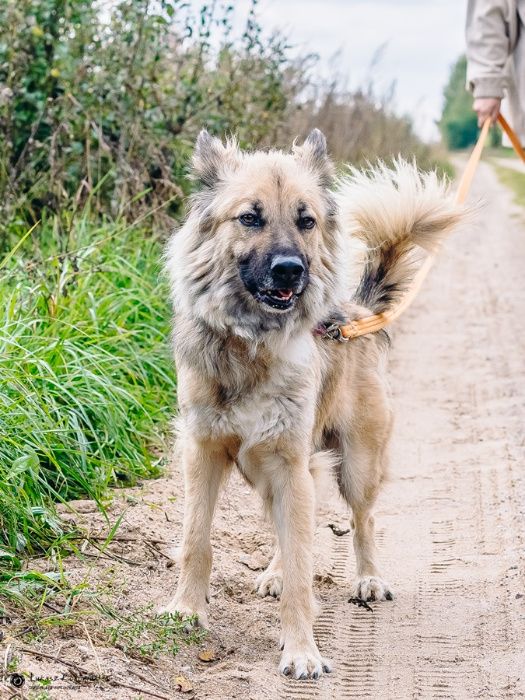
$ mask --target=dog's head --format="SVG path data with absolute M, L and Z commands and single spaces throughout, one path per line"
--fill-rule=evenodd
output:
M 295 145 L 289 155 L 279 151 L 243 153 L 232 140 L 224 144 L 204 131 L 198 137 L 193 160 L 194 174 L 200 184 L 200 191 L 194 198 L 189 218 L 184 228 L 188 243 L 179 264 L 186 276 L 185 293 L 191 297 L 195 311 L 212 325 L 235 329 L 240 334 L 252 335 L 256 332 L 283 327 L 296 321 L 315 323 L 331 303 L 335 282 L 335 259 L 337 255 L 336 210 L 329 189 L 332 176 L 332 165 L 327 155 L 325 138 L 319 130 L 313 130 L 301 147 Z

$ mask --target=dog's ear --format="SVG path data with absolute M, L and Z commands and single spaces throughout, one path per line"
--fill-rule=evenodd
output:
M 315 128 L 309 134 L 301 146 L 293 145 L 293 153 L 296 158 L 304 163 L 304 165 L 318 175 L 322 185 L 327 186 L 331 183 L 333 175 L 333 165 L 328 155 L 326 138 L 319 129 Z
M 309 149 L 313 157 L 318 160 L 322 161 L 326 160 L 328 156 L 327 151 L 327 144 L 325 136 L 319 129 L 315 128 L 309 133 L 302 147 Z
M 230 138 L 225 145 L 218 138 L 211 136 L 204 128 L 199 134 L 196 143 L 192 161 L 193 176 L 200 182 L 203 187 L 210 188 L 214 187 L 217 182 L 226 172 L 235 170 L 238 166 L 241 160 L 241 154 L 236 141 Z

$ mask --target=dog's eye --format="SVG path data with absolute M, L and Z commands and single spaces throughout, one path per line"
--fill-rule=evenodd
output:
M 311 229 L 315 226 L 316 222 L 314 218 L 308 216 L 304 216 L 299 218 L 297 224 L 299 228 L 299 229 L 304 230 Z
M 253 213 L 247 212 L 239 216 L 239 220 L 241 224 L 247 227 L 259 227 L 262 225 L 262 221 L 260 217 Z

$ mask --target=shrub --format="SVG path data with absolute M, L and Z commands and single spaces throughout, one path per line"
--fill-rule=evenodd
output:
M 185 168 L 196 135 L 203 125 L 219 136 L 234 131 L 244 146 L 288 145 L 315 125 L 326 131 L 334 157 L 359 163 L 378 156 L 417 155 L 424 166 L 431 162 L 430 151 L 414 134 L 410 120 L 393 114 L 387 98 L 378 98 L 370 89 L 348 93 L 337 83 L 314 91 L 310 86 L 311 57 L 291 61 L 282 37 L 264 35 L 255 15 L 256 0 L 252 0 L 243 35 L 235 42 L 231 39 L 233 5 L 209 3 L 196 12 L 183 0 L 120 0 L 102 5 L 86 0 L 5 0 L 0 5 L 0 235 L 0 249 L 7 250 L 14 241 L 8 227 L 13 218 L 32 225 L 46 212 L 79 211 L 89 196 L 93 213 L 131 221 L 144 212 L 154 210 L 156 223 L 167 229 L 180 211 L 182 199 L 190 190 Z
M 182 0 L 119 0 L 103 13 L 98 3 L 79 0 L 8 0 L 0 5 L 0 129 L 4 135 L 0 143 L 0 199 L 3 219 L 13 217 L 13 209 L 29 222 L 36 221 L 45 209 L 78 208 L 93 191 L 98 192 L 93 201 L 96 211 L 130 219 L 140 211 L 161 206 L 170 215 L 176 214 L 187 185 L 184 177 L 189 148 L 204 123 L 215 133 L 235 131 L 242 141 L 256 144 L 279 123 L 288 100 L 283 87 L 284 42 L 275 37 L 263 40 L 252 7 L 240 45 L 230 43 L 232 5 L 204 5 L 195 17 Z M 211 35 L 221 36 L 219 51 L 212 48 Z

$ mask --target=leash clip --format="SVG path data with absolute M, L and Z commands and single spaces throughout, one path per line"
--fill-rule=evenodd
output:
M 344 336 L 341 330 L 341 326 L 337 323 L 331 323 L 330 325 L 324 326 L 323 330 L 322 337 L 335 341 L 342 342 L 348 342 L 349 338 Z

